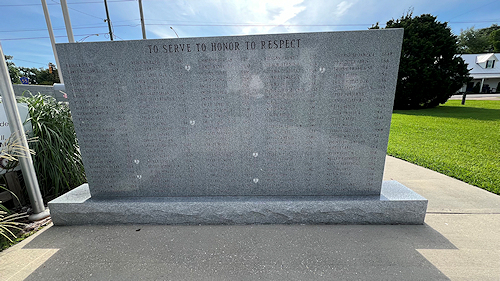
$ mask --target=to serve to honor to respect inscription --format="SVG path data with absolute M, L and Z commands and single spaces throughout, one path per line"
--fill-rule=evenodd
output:
M 288 34 L 102 42 L 57 45 L 57 50 L 92 197 L 129 196 L 163 197 L 178 196 L 257 196 L 380 195 L 386 150 L 403 33 L 401 29 L 364 31 Z

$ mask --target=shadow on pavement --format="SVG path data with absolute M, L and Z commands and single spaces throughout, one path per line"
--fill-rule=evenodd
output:
M 252 225 L 230 226 L 175 226 L 153 225 L 117 225 L 113 226 L 77 226 L 51 227 L 23 248 L 55 248 L 60 249 L 25 280 L 335 280 L 449 280 L 438 269 L 418 253 L 416 249 L 457 249 L 445 237 L 427 225 L 410 226 L 390 225 L 385 226 L 375 225 Z

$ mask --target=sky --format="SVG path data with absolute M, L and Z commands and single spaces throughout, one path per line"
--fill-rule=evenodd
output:
M 269 1 L 247 0 L 142 0 L 147 39 L 200 37 L 309 32 L 360 30 L 365 30 L 377 22 L 383 28 L 388 20 L 400 18 L 411 10 L 414 16 L 424 14 L 433 14 L 441 22 L 447 22 L 455 35 L 460 34 L 461 30 L 473 27 L 477 29 L 500 23 L 500 0 L 315 0 L 275 0 Z M 55 61 L 41 2 L 36 0 L 13 1 L 9 0 L 0 0 L 0 41 L 4 54 L 12 56 L 16 66 L 44 68 Z M 71 24 L 75 42 L 109 41 L 110 37 L 106 17 L 104 0 L 67 0 Z M 141 40 L 142 35 L 138 0 L 107 0 L 110 20 L 115 40 Z M 57 43 L 67 43 L 68 39 L 61 7 L 59 0 L 46 0 L 55 37 Z

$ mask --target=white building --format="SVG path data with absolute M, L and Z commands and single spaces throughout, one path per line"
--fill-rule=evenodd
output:
M 474 79 L 466 85 L 465 84 L 459 92 L 471 92 L 474 85 L 479 82 L 480 84 L 480 93 L 490 93 L 498 91 L 500 92 L 500 89 L 497 89 L 498 84 L 500 81 L 500 63 L 498 58 L 500 58 L 500 53 L 490 53 L 486 54 L 466 54 L 460 55 L 463 59 L 468 65 L 468 69 L 470 69 L 470 76 Z

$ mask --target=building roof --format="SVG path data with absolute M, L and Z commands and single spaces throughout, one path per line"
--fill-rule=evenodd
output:
M 467 68 L 470 69 L 470 76 L 475 79 L 490 78 L 500 78 L 500 63 L 497 58 L 500 57 L 500 53 L 490 53 L 488 54 L 462 54 L 461 56 L 464 61 L 468 64 Z M 494 68 L 485 68 L 484 65 L 488 60 L 495 60 Z
M 489 60 L 493 60 L 498 61 L 498 60 L 494 53 L 487 53 L 489 54 L 477 55 L 476 58 L 476 63 L 484 63 L 488 61 Z

